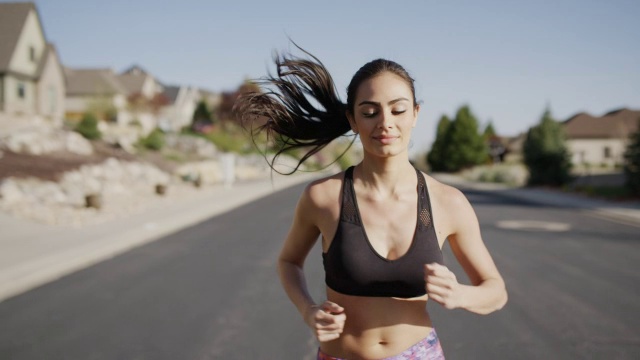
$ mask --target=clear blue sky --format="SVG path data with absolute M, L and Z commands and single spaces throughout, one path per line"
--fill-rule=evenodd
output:
M 452 115 L 461 104 L 468 104 L 483 126 L 490 118 L 499 134 L 516 135 L 537 122 L 548 103 L 555 118 L 561 121 L 582 110 L 598 116 L 618 107 L 640 108 L 640 0 L 480 1 L 476 0 L 364 1 L 269 1 L 55 0 L 36 0 L 46 35 L 56 45 L 64 65 L 72 67 L 111 67 L 118 72 L 135 63 L 141 65 L 165 83 L 194 85 L 218 91 L 235 89 L 244 79 L 263 76 L 271 68 L 272 51 L 290 49 L 289 37 L 321 59 L 329 69 L 342 93 L 354 72 L 365 63 L 379 56 L 395 60 L 407 68 L 416 80 L 417 96 L 423 103 L 419 123 L 414 132 L 414 152 L 427 150 L 433 139 L 437 121 L 442 114 Z

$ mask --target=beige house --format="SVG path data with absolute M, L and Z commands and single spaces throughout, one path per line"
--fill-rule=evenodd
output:
M 168 101 L 164 94 L 164 86 L 152 75 L 139 66 L 135 65 L 117 75 L 118 79 L 122 85 L 126 93 L 128 105 L 128 109 L 131 114 L 133 121 L 140 125 L 146 134 L 158 126 L 158 120 L 164 107 L 168 105 Z
M 166 132 L 179 132 L 182 128 L 191 124 L 196 107 L 201 98 L 201 94 L 196 88 L 189 86 L 165 86 L 164 94 L 168 101 L 168 105 L 163 110 L 159 120 L 159 127 Z
M 215 109 L 219 108 L 222 102 L 222 94 L 218 92 L 218 93 L 210 91 L 210 90 L 203 89 L 199 89 L 199 92 L 201 97 L 206 103 L 209 107 L 211 109 Z
M 152 99 L 156 95 L 163 93 L 164 87 L 157 79 L 146 71 L 142 67 L 135 65 L 119 74 L 118 78 L 127 91 L 127 95 L 130 96 L 138 94 L 143 96 L 148 99 Z
M 600 117 L 595 117 L 585 113 L 575 115 L 563 123 L 569 150 L 572 155 L 573 166 L 610 168 L 624 164 L 623 156 L 627 146 L 630 135 L 638 130 L 638 123 L 640 119 L 640 110 L 619 109 L 608 113 Z
M 47 120 L 58 126 L 62 124 L 65 108 L 64 96 L 65 92 L 65 83 L 63 70 L 55 48 L 52 44 L 47 43 L 38 12 L 33 3 L 0 3 L 0 115 L 10 121 L 41 120 Z
M 66 118 L 73 120 L 80 120 L 85 112 L 93 112 L 107 122 L 122 125 L 128 124 L 131 120 L 131 115 L 128 110 L 127 97 L 127 92 L 120 82 L 117 75 L 110 69 L 78 69 L 66 68 L 65 72 L 67 84 L 66 93 Z

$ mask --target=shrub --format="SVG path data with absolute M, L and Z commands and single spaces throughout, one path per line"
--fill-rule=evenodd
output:
M 150 133 L 145 137 L 140 140 L 140 144 L 144 147 L 148 149 L 156 151 L 161 150 L 165 143 L 165 135 L 160 129 L 156 128 Z
M 485 165 L 477 166 L 471 169 L 466 170 L 463 174 L 464 177 L 472 181 L 495 183 L 499 183 L 511 186 L 521 186 L 525 184 L 527 176 L 527 170 L 522 164 L 493 164 L 491 165 Z
M 82 119 L 75 128 L 74 130 L 80 134 L 87 139 L 92 140 L 101 138 L 101 133 L 98 127 L 98 121 L 95 115 L 91 113 L 85 113 L 82 118 Z

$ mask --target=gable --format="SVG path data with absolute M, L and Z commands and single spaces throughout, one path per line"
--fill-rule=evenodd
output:
M 65 76 L 63 68 L 54 45 L 50 43 L 48 43 L 43 54 L 36 73 L 36 77 L 39 79 L 45 75 L 45 72 L 55 72 L 57 76 L 61 78 L 64 83 Z
M 46 49 L 45 37 L 41 25 L 35 6 L 31 3 L 0 3 L 0 73 L 12 73 L 33 78 L 37 71 L 43 55 Z
M 138 65 L 135 65 L 124 71 L 118 75 L 118 79 L 125 89 L 126 89 L 129 96 L 138 94 L 150 99 L 158 93 L 162 93 L 164 90 L 163 85 L 154 77 Z

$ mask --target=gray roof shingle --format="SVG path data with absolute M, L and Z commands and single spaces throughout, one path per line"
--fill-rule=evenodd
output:
M 125 73 L 123 74 L 117 75 L 118 79 L 123 86 L 126 90 L 128 95 L 142 92 L 142 89 L 147 76 L 146 74 L 133 74 Z
M 33 3 L 0 3 L 0 74 L 8 71 L 10 62 L 25 23 L 27 16 L 32 9 L 37 12 Z
M 114 72 L 110 69 L 75 69 L 65 68 L 66 86 L 66 92 L 68 96 L 88 96 L 121 94 L 126 95 L 128 93 Z
M 638 130 L 638 123 L 640 120 L 640 110 L 631 110 L 624 108 L 609 112 L 601 117 L 595 117 L 585 113 L 580 113 L 573 116 L 564 122 L 564 129 L 568 139 L 586 139 L 605 138 L 609 139 L 616 138 L 620 139 L 629 137 L 633 132 Z

